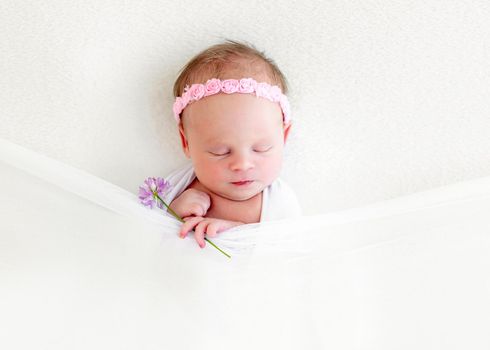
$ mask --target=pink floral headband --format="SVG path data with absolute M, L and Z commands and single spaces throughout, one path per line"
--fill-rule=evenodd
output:
M 202 98 L 222 92 L 227 94 L 236 93 L 252 93 L 258 97 L 265 98 L 273 102 L 279 103 L 283 113 L 283 119 L 285 124 L 291 120 L 290 115 L 290 106 L 287 98 L 282 92 L 278 85 L 271 85 L 264 82 L 258 82 L 251 78 L 244 78 L 239 80 L 233 79 L 222 80 L 214 78 L 209 80 L 204 84 L 194 84 L 185 87 L 184 92 L 181 97 L 177 97 L 173 105 L 173 111 L 176 121 L 180 123 L 180 114 L 189 104 Z

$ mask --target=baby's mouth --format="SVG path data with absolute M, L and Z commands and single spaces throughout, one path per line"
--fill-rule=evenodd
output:
M 232 182 L 233 185 L 240 186 L 246 186 L 254 182 L 252 181 L 254 180 L 246 180 L 244 181 Z

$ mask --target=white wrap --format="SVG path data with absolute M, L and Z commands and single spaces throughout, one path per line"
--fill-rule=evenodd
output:
M 193 240 L 176 238 L 180 223 L 164 215 L 162 210 L 143 208 L 136 196 L 100 179 L 0 139 L 0 349 L 378 349 L 490 349 L 490 178 L 478 179 L 356 209 L 310 217 L 240 226 L 220 235 L 213 241 L 233 256 L 229 260 L 208 244 L 205 249 L 200 249 Z
M 283 179 L 277 178 L 273 183 L 264 189 L 262 199 L 262 206 L 260 222 L 285 219 L 290 218 L 296 218 L 302 215 L 302 211 L 294 191 L 290 187 Z M 188 187 L 196 177 L 192 163 L 188 163 L 170 174 L 164 178 L 172 184 L 172 188 L 163 199 L 168 205 Z

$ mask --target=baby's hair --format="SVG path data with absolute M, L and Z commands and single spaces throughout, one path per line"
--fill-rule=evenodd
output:
M 277 66 L 273 60 L 267 57 L 264 53 L 259 51 L 252 45 L 247 43 L 226 39 L 225 42 L 214 45 L 202 51 L 191 59 L 181 70 L 179 75 L 174 84 L 173 92 L 175 97 L 181 96 L 186 85 L 191 85 L 195 83 L 204 83 L 210 78 L 226 79 L 231 78 L 228 73 L 239 71 L 242 75 L 234 78 L 239 78 L 252 77 L 256 74 L 264 73 L 268 76 L 272 83 L 278 85 L 285 95 L 288 90 L 287 81 L 284 75 Z

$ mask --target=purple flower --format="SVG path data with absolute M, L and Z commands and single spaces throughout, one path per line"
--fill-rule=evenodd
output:
M 169 182 L 162 178 L 149 177 L 144 181 L 144 185 L 139 187 L 139 198 L 144 206 L 149 206 L 152 210 L 156 204 L 160 209 L 163 209 L 163 203 L 158 198 L 162 199 L 171 188 L 171 186 Z

